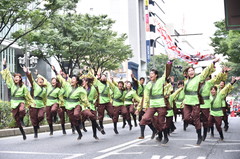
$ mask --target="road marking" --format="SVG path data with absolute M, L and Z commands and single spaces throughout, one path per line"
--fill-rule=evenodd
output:
M 240 150 L 225 150 L 225 152 L 240 152 Z
M 83 154 L 75 154 L 69 157 L 68 157 L 62 159 L 72 159 L 85 155 Z
M 0 153 L 11 154 L 23 154 L 38 155 L 63 155 L 65 156 L 69 155 L 73 156 L 74 155 L 70 153 L 53 153 L 39 152 L 31 152 L 17 151 L 0 151 Z M 75 155 L 81 156 L 85 154 L 73 154 Z
M 187 157 L 188 156 L 179 156 L 177 157 L 173 158 L 175 159 L 183 159 Z
M 102 159 L 112 155 L 120 154 L 122 154 L 118 152 L 128 149 L 132 147 L 136 144 L 138 144 L 146 142 L 150 140 L 151 140 L 150 137 L 151 136 L 147 137 L 147 140 L 146 138 L 142 140 L 137 140 L 140 142 L 135 142 L 135 143 L 131 145 L 127 145 L 127 147 L 125 142 L 125 144 L 120 144 L 125 146 L 126 147 L 120 148 L 119 149 L 120 146 L 119 145 L 114 147 L 117 147 L 117 149 L 115 148 L 113 148 L 117 150 L 112 151 L 111 149 L 111 152 L 104 154 L 100 156 L 93 158 L 96 159 Z M 109 150 L 108 148 L 108 150 L 107 153 Z
M 196 148 L 200 148 L 200 146 L 188 144 L 185 144 L 185 147 L 181 147 L 181 149 L 187 149 Z
M 165 156 L 161 159 L 171 159 L 175 156 L 166 155 L 168 156 Z
M 160 155 L 153 155 L 151 159 L 160 159 Z
M 119 145 L 109 148 L 99 151 L 98 152 L 104 153 L 115 150 L 116 149 L 118 149 L 125 146 L 135 143 L 142 141 L 143 140 L 137 139 L 132 141 Z M 146 136 L 145 139 L 146 139 L 150 138 L 150 134 L 149 136 Z
M 135 155 L 133 154 L 138 155 L 139 155 L 143 153 L 144 152 L 123 152 L 119 153 L 115 153 L 115 154 L 128 155 L 133 155 L 131 154 Z
M 202 156 L 200 156 L 196 159 L 206 159 L 206 157 Z

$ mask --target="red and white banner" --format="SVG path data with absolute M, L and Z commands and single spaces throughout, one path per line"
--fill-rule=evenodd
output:
M 168 35 L 168 34 L 165 27 L 158 22 L 156 26 L 156 29 L 160 35 L 161 38 L 164 44 L 164 46 L 167 52 L 170 57 L 175 56 L 173 57 L 179 58 L 191 64 L 198 64 L 199 61 L 203 61 L 212 60 L 214 57 L 214 55 L 208 54 L 204 55 L 199 52 L 195 52 L 197 53 L 191 55 L 187 54 L 178 48 L 174 43 L 170 35 Z

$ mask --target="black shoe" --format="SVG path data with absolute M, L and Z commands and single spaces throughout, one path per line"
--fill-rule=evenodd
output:
M 225 126 L 224 129 L 225 132 L 227 132 L 229 128 L 229 126 Z
M 62 131 L 64 135 L 66 134 L 65 127 L 65 125 L 63 124 L 61 124 L 62 128 Z
M 105 129 L 101 129 L 100 133 L 101 132 L 104 136 L 106 134 L 104 130 Z
M 77 139 L 77 140 L 81 140 L 82 136 L 83 135 L 79 135 Z
M 84 126 L 83 131 L 86 132 L 87 132 L 87 130 Z
M 113 129 L 115 133 L 115 134 L 119 134 L 117 129 Z
M 98 140 L 100 139 L 96 136 L 92 136 L 97 140 Z
M 196 130 L 198 137 L 197 143 L 195 144 L 200 145 L 203 139 L 201 135 L 201 129 L 197 129 L 199 130 Z
M 163 145 L 164 143 L 164 145 L 168 143 L 169 139 L 168 138 L 168 130 L 170 129 L 164 129 L 163 133 L 164 131 L 164 139 L 162 143 Z
M 222 130 L 221 132 L 219 132 L 220 137 L 220 141 L 223 141 L 224 139 Z
M 153 131 L 152 134 L 151 139 L 154 139 L 157 132 L 155 131 Z
M 205 140 L 207 136 L 207 134 L 208 128 L 204 128 L 203 136 L 202 141 L 206 141 Z
M 137 127 L 138 125 L 136 122 L 134 126 Z
M 49 123 L 50 133 L 49 135 L 53 135 L 53 126 L 54 125 L 50 124 Z
M 131 124 L 129 127 L 130 132 L 131 131 L 133 126 Z
M 203 139 L 202 138 L 201 136 L 200 138 L 198 138 L 196 145 L 200 145 Z
M 162 141 L 162 139 L 163 135 L 162 137 L 162 131 L 161 131 L 159 132 L 158 133 L 158 137 L 155 139 L 160 142 Z
M 25 132 L 21 126 L 20 128 L 19 128 L 23 137 L 23 140 L 26 140 L 26 136 Z
M 38 138 L 38 126 L 34 126 L 34 138 Z

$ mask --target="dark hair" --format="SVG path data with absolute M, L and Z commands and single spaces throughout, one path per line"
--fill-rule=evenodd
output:
M 132 82 L 128 81 L 126 81 L 126 83 L 130 83 L 132 88 L 133 85 Z
M 218 87 L 217 89 L 217 86 L 213 86 L 212 85 L 211 90 L 214 89 L 217 91 Z
M 22 79 L 22 75 L 19 73 L 14 73 L 14 75 L 12 76 L 16 77 L 14 76 L 19 76 L 21 78 L 19 82 L 19 86 L 22 87 L 23 83 Z
M 181 81 L 178 81 L 177 85 L 179 86 L 180 85 L 184 85 L 184 81 L 183 80 L 179 80 Z
M 75 77 L 77 81 L 77 85 L 80 86 L 81 86 L 83 82 L 82 83 L 82 79 L 80 79 L 77 75 L 73 75 L 72 78 Z
M 120 84 L 121 83 L 124 87 L 124 82 L 123 81 L 119 81 L 118 84 Z
M 189 67 L 185 69 L 185 72 L 188 73 L 188 70 L 191 68 L 194 70 L 195 70 L 193 67 Z
M 212 79 L 212 75 L 209 75 L 209 78 Z
M 142 78 L 145 82 L 145 78 L 143 77 L 141 77 L 140 80 L 142 80 Z
M 151 72 L 152 72 L 157 75 L 157 79 L 159 76 L 159 72 L 155 69 L 151 69 L 150 73 Z
M 92 78 L 83 78 L 86 82 L 87 80 L 88 86 L 89 87 L 91 87 L 93 83 L 94 79 Z
M 50 80 L 52 81 L 54 78 L 56 81 L 56 87 L 61 88 L 61 84 L 58 78 L 54 77 Z
M 220 83 L 223 82 L 225 86 L 225 81 L 221 80 Z

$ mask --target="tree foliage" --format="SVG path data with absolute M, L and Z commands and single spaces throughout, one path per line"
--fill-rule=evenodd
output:
M 159 55 L 152 56 L 150 62 L 147 67 L 147 73 L 149 76 L 149 71 L 152 69 L 157 69 L 161 77 L 161 75 L 163 75 L 165 68 L 165 66 L 168 60 L 168 56 L 163 54 Z M 182 80 L 184 79 L 183 72 L 183 70 L 189 66 L 189 64 L 179 59 L 175 59 L 173 63 L 173 65 L 172 70 L 170 75 L 175 77 L 175 81 Z
M 227 58 L 230 62 L 239 63 L 240 61 L 240 31 L 234 30 L 227 31 L 225 26 L 225 22 L 223 19 L 222 21 L 218 21 L 214 23 L 217 29 L 215 32 L 213 37 L 211 37 L 212 43 L 211 41 L 211 46 L 213 46 L 216 54 L 221 54 L 225 56 L 227 56 Z
M 107 70 L 113 70 L 118 68 L 120 63 L 121 63 L 130 57 L 132 57 L 132 51 L 129 45 L 126 45 L 125 42 L 127 38 L 126 34 L 118 35 L 117 32 L 111 30 L 114 21 L 110 19 L 105 15 L 96 16 L 87 14 L 83 15 L 79 14 L 75 14 L 67 13 L 69 14 L 55 15 L 50 19 L 40 28 L 22 39 L 20 45 L 23 45 L 26 40 L 30 46 L 34 46 L 30 50 L 39 57 L 44 59 L 49 65 L 51 65 L 47 60 L 48 57 L 54 57 L 58 62 L 62 70 L 72 75 L 75 68 L 80 68 L 84 65 L 94 69 L 95 73 L 99 71 L 103 72 Z M 21 34 L 21 30 L 15 34 Z
M 59 10 L 72 12 L 76 6 L 78 0 L 1 0 L 0 3 L 0 13 L 1 17 L 0 22 L 0 31 L 1 35 L 0 44 L 1 46 L 3 44 L 4 40 L 11 40 L 9 44 L 3 47 L 4 48 L 0 50 L 0 54 L 1 53 L 17 41 L 17 40 L 43 25 L 43 24 Z M 23 28 L 22 32 L 17 36 L 11 37 L 11 33 L 15 31 L 19 27 Z

